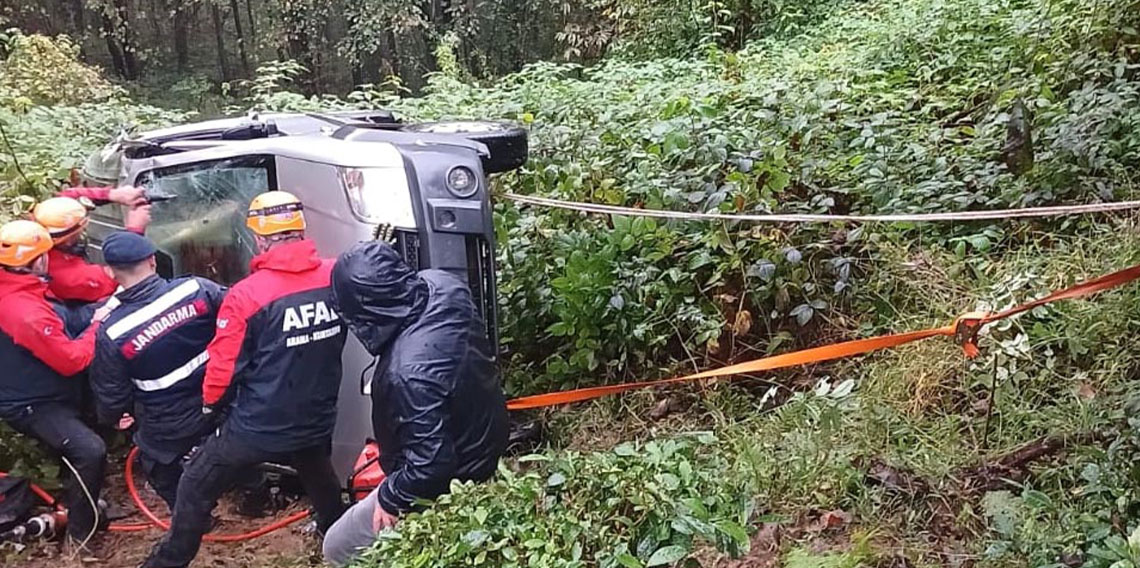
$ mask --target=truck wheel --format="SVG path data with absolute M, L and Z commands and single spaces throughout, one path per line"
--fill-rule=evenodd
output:
M 411 124 L 401 127 L 402 131 L 436 134 L 455 134 L 487 145 L 490 155 L 482 160 L 485 173 L 497 173 L 509 171 L 519 168 L 526 162 L 528 155 L 528 135 L 525 129 L 514 124 L 503 122 L 481 121 L 447 121 Z

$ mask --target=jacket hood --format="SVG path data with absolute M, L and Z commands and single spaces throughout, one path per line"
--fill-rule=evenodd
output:
M 338 257 L 332 272 L 332 290 L 337 309 L 355 335 L 372 355 L 379 356 L 404 327 L 422 313 L 429 294 L 428 286 L 390 245 L 379 241 L 360 242 Z
M 255 256 L 250 262 L 251 272 L 261 269 L 268 269 L 289 272 L 304 272 L 318 268 L 321 264 L 321 260 L 317 253 L 315 245 L 310 239 L 303 239 L 299 241 L 277 246 L 266 252 Z

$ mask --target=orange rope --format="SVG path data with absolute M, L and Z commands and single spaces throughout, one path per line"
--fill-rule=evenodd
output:
M 506 403 L 510 411 L 559 405 L 590 400 L 609 395 L 650 387 L 705 379 L 747 374 L 827 361 L 869 353 L 937 336 L 953 336 L 962 347 L 967 357 L 973 358 L 979 353 L 976 344 L 978 332 L 987 324 L 1016 315 L 1051 302 L 1087 296 L 1128 283 L 1140 277 L 1140 264 L 1084 282 L 1032 301 L 997 313 L 969 313 L 961 316 L 948 326 L 904 333 L 843 342 L 763 358 L 693 374 L 668 379 L 584 388 L 515 398 Z

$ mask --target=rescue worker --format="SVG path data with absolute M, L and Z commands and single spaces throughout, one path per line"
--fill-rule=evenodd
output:
M 207 346 L 214 337 L 216 316 L 224 295 L 224 288 L 205 278 L 185 277 L 167 281 L 156 273 L 155 247 L 145 236 L 123 231 L 111 234 L 103 243 L 103 256 L 122 291 L 115 294 L 120 304 L 113 309 L 97 334 L 95 357 L 90 373 L 100 424 L 115 424 L 123 414 L 132 411 L 138 427 L 133 439 L 140 450 L 141 465 L 150 484 L 173 511 L 179 482 L 182 473 L 182 460 L 208 433 L 212 426 L 210 418 L 202 412 L 202 383 L 208 358 Z
M 340 317 L 332 308 L 330 277 L 333 261 L 320 259 L 313 242 L 305 238 L 305 222 L 302 204 L 289 192 L 271 191 L 258 196 L 251 202 L 246 225 L 253 231 L 259 252 L 251 263 L 251 274 L 231 288 L 219 311 L 215 339 L 210 343 L 203 387 L 204 410 L 215 414 L 232 395 L 229 413 L 219 429 L 189 458 L 179 485 L 171 527 L 142 566 L 167 568 L 187 566 L 197 554 L 203 534 L 211 527 L 211 512 L 221 494 L 235 484 L 242 472 L 264 462 L 292 463 L 315 510 L 318 530 L 322 533 L 343 513 L 340 485 L 329 458 L 341 375 L 341 354 L 346 335 Z
M 385 479 L 369 496 L 349 509 L 327 533 L 323 547 L 326 560 L 339 567 L 351 562 L 361 548 L 371 545 L 380 531 L 394 526 L 401 515 L 416 509 L 417 500 L 431 500 L 447 492 L 452 480 L 485 481 L 493 475 L 508 442 L 508 417 L 493 350 L 466 283 L 459 276 L 440 270 L 425 270 L 417 274 L 389 244 L 376 241 L 358 244 L 340 256 L 333 271 L 333 289 L 338 311 L 366 349 L 380 360 L 372 380 L 372 421 Z
M 93 505 L 99 501 L 107 452 L 103 440 L 79 419 L 78 404 L 81 380 L 74 378 L 92 362 L 97 322 L 106 316 L 106 310 L 97 310 L 87 330 L 76 340 L 65 335 L 63 322 L 47 301 L 48 288 L 46 282 L 52 238 L 46 229 L 33 221 L 17 219 L 0 227 L 0 297 L 4 298 L 4 309 L 0 311 L 0 365 L 6 370 L 0 374 L 0 417 L 16 431 L 38 440 L 65 457 L 69 474 L 65 502 L 68 512 L 67 534 L 74 542 L 87 543 L 97 527 L 97 513 Z
M 49 230 L 55 243 L 50 256 L 49 288 L 56 298 L 66 302 L 97 302 L 105 299 L 115 292 L 117 285 L 104 268 L 87 262 L 85 233 L 89 220 L 89 209 L 78 199 L 69 196 L 101 195 L 132 207 L 128 215 L 126 226 L 128 230 L 143 234 L 149 221 L 150 206 L 146 205 L 142 190 L 137 188 L 118 188 L 111 190 L 100 188 L 72 188 L 63 191 L 60 195 L 41 202 L 34 207 L 32 215 L 34 220 Z
M 87 262 L 86 255 L 86 230 L 89 220 L 89 209 L 80 200 L 92 200 L 100 204 L 114 202 L 132 206 L 127 221 L 127 228 L 141 234 L 149 221 L 149 205 L 145 205 L 143 190 L 139 188 L 71 188 L 61 191 L 59 195 L 39 203 L 33 209 L 32 217 L 52 234 L 54 245 L 49 254 L 48 285 L 53 307 L 64 321 L 66 334 L 73 338 L 78 337 L 86 327 L 94 312 L 116 290 L 117 286 L 105 267 Z M 81 415 L 91 423 L 96 420 L 88 381 L 84 380 L 81 396 Z

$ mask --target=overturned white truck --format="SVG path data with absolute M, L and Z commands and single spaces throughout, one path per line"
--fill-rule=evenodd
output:
M 486 174 L 513 170 L 526 163 L 527 131 L 511 124 L 494 122 L 401 123 L 388 111 L 355 111 L 324 114 L 269 114 L 208 121 L 117 138 L 89 160 L 82 172 L 83 182 L 96 185 L 134 185 L 146 188 L 154 206 L 148 234 L 157 245 L 159 273 L 167 277 L 192 273 L 230 285 L 245 276 L 256 248 L 245 224 L 246 206 L 255 195 L 267 190 L 288 190 L 305 203 L 308 232 L 322 254 L 331 258 L 358 241 L 371 238 L 379 225 L 392 228 L 397 249 L 413 267 L 446 269 L 466 278 L 493 344 L 498 342 L 494 256 L 495 244 Z M 350 339 L 344 352 L 338 418 L 333 444 L 333 463 L 345 480 L 371 431 L 369 388 L 371 357 L 355 339 Z M 115 204 L 94 211 L 89 231 L 91 259 L 101 261 L 100 246 L 105 236 L 123 226 L 125 211 Z

